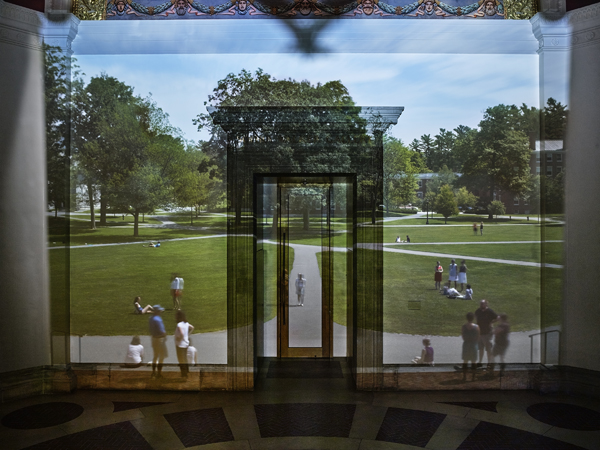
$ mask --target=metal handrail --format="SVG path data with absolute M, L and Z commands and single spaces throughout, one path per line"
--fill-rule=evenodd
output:
M 533 337 L 539 335 L 543 335 L 543 346 L 540 350 L 540 356 L 543 357 L 541 363 L 545 365 L 545 355 L 547 347 L 547 334 L 555 332 L 559 334 L 559 343 L 560 341 L 560 330 L 545 330 L 547 331 L 542 331 L 535 333 L 529 335 L 530 341 L 530 363 L 533 363 Z M 560 344 L 558 350 L 558 358 L 560 362 Z M 543 353 L 542 351 L 543 348 Z

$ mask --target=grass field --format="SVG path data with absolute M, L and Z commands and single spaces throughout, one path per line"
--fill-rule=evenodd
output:
M 505 244 L 499 243 L 497 244 L 440 245 L 417 245 L 419 246 L 397 244 L 389 247 L 411 250 L 447 254 L 449 258 L 454 258 L 454 255 L 458 255 L 510 260 L 534 262 L 541 262 L 541 243 Z M 551 264 L 563 264 L 562 257 L 563 243 L 545 243 L 544 248 L 546 256 L 546 263 Z M 444 261 L 444 266 L 448 261 Z
M 185 279 L 183 307 L 199 333 L 226 329 L 227 246 L 225 237 L 176 241 L 169 240 L 226 233 L 226 218 L 203 215 L 194 220 L 194 227 L 189 227 L 189 216 L 172 214 L 161 218 L 186 226 L 175 228 L 139 227 L 140 237 L 134 238 L 130 222 L 122 224 L 122 217 L 109 218 L 109 226 L 88 230 L 89 222 L 76 219 L 69 221 L 71 246 L 88 245 L 84 248 L 50 250 L 52 312 L 54 330 L 68 330 L 64 320 L 70 312 L 71 334 L 118 335 L 147 334 L 147 317 L 133 314 L 132 299 L 139 294 L 144 305 L 158 303 L 172 309 L 169 290 L 170 274 L 178 271 Z M 449 300 L 433 291 L 433 268 L 436 258 L 385 252 L 384 257 L 384 317 L 385 331 L 420 334 L 457 335 L 456 323 L 462 323 L 466 311 L 475 309 L 478 299 L 487 298 L 495 311 L 509 314 L 514 331 L 539 329 L 542 313 L 545 324 L 559 324 L 562 269 L 547 269 L 545 305 L 540 309 L 540 268 L 468 261 L 469 279 L 475 292 L 475 301 Z M 483 236 L 473 236 L 470 219 L 461 227 L 422 224 L 404 227 L 384 226 L 384 242 L 393 242 L 396 236 L 410 235 L 412 242 L 424 245 L 398 245 L 397 247 L 420 251 L 463 255 L 540 262 L 540 243 L 476 245 L 481 242 L 539 241 L 542 227 L 536 224 L 515 225 L 515 221 L 486 225 Z M 345 265 L 343 258 L 335 258 L 334 320 L 342 325 L 346 322 Z M 290 224 L 294 243 L 321 245 L 321 231 L 318 222 L 312 221 L 310 231 L 302 230 L 302 219 L 293 219 Z M 276 274 L 273 270 L 265 279 L 267 292 L 264 319 L 268 320 L 275 316 Z M 50 219 L 50 247 L 63 245 L 67 223 L 60 217 Z M 346 246 L 347 224 L 340 220 L 333 220 L 333 246 Z M 562 243 L 545 243 L 547 263 L 562 264 Z M 559 224 L 544 224 L 546 240 L 562 240 L 563 226 Z M 269 258 L 268 268 L 273 266 L 276 246 L 265 244 Z M 169 332 L 173 326 L 173 311 L 166 311 L 164 320 Z M 142 247 L 149 240 L 162 240 L 161 249 Z M 473 242 L 468 245 L 425 245 L 429 242 Z M 421 301 L 421 310 L 408 310 L 408 299 Z M 139 244 L 99 247 L 95 244 L 130 243 Z M 403 225 L 412 219 L 397 221 Z M 147 223 L 156 220 L 146 216 Z

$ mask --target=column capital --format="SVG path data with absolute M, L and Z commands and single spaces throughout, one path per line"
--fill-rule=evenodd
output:
M 537 13 L 530 21 L 533 33 L 538 41 L 539 45 L 537 52 L 539 54 L 546 52 L 563 52 L 567 51 L 570 45 L 570 37 L 571 31 L 567 15 L 560 16 L 550 16 L 545 13 Z
M 591 45 L 598 45 L 600 42 L 600 3 L 596 3 L 570 12 L 567 15 L 568 21 L 572 29 L 572 34 L 571 43 L 572 47 L 581 47 Z

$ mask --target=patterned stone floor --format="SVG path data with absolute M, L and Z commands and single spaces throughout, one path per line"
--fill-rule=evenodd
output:
M 357 392 L 352 389 L 347 368 L 342 364 L 343 378 L 266 378 L 269 365 L 265 364 L 255 390 L 251 392 L 222 392 L 78 391 L 69 395 L 42 396 L 0 404 L 0 447 L 7 450 L 24 448 L 72 450 L 153 449 L 161 450 L 192 449 L 228 450 L 281 449 L 393 449 L 472 450 L 600 449 L 600 432 L 597 421 L 600 414 L 600 401 L 565 395 L 540 395 L 531 391 L 487 391 Z

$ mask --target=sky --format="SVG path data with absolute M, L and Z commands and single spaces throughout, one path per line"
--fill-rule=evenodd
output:
M 206 134 L 198 132 L 191 120 L 198 114 L 206 111 L 205 102 L 219 80 L 231 73 L 239 73 L 243 68 L 253 72 L 259 68 L 278 79 L 308 80 L 313 84 L 339 80 L 347 87 L 356 104 L 362 106 L 404 106 L 404 112 L 390 133 L 407 144 L 425 134 L 436 135 L 441 127 L 450 131 L 460 125 L 477 127 L 485 109 L 500 103 L 539 106 L 538 55 L 468 54 L 346 54 L 318 54 L 307 56 L 300 54 L 207 54 L 181 55 L 78 55 L 77 60 L 86 81 L 104 72 L 133 87 L 135 94 L 146 97 L 150 92 L 159 106 L 169 114 L 171 123 L 182 130 L 186 139 L 193 141 L 209 138 Z

